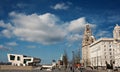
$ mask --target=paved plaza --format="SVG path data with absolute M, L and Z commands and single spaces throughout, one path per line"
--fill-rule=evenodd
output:
M 43 70 L 0 70 L 0 72 L 107 72 L 107 70 L 99 70 L 93 69 L 95 70 L 89 70 L 85 69 L 83 70 L 79 70 L 77 69 L 73 71 L 67 70 L 60 70 L 56 69 L 51 71 Z M 120 71 L 109 71 L 112 72 L 120 72 Z

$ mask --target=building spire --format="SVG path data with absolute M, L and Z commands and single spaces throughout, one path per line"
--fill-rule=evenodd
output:
M 116 40 L 120 40 L 120 27 L 117 23 L 115 27 L 114 26 L 113 34 L 113 38 Z
M 87 24 L 85 28 L 84 34 L 83 37 L 82 45 L 83 47 L 88 45 L 92 43 L 94 39 L 95 40 L 94 38 L 93 40 L 94 36 L 93 38 L 92 33 L 89 25 Z

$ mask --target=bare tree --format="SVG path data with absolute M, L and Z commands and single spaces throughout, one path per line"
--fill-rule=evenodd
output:
M 66 70 L 68 63 L 68 57 L 66 51 L 64 51 L 63 59 L 63 63 L 65 67 Z

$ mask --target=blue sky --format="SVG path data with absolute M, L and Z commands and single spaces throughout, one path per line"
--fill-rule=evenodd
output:
M 112 33 L 113 29 L 116 24 L 120 24 L 120 5 L 119 7 L 120 1 L 118 0 L 0 0 L 0 61 L 7 61 L 7 53 L 12 53 L 23 54 L 31 56 L 38 57 L 42 59 L 42 63 L 50 63 L 53 59 L 58 60 L 60 57 L 64 52 L 65 49 L 67 53 L 70 60 L 71 60 L 72 56 L 72 51 L 77 51 L 81 46 L 82 37 L 84 30 L 85 24 L 89 24 L 92 30 L 92 34 L 94 35 L 96 39 L 98 39 L 102 37 L 112 37 Z

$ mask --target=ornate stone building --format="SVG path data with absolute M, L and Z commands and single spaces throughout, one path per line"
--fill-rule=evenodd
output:
M 117 23 L 115 27 L 114 26 L 113 34 L 114 40 L 115 52 L 114 51 L 115 55 L 115 57 L 114 55 L 115 59 L 115 66 L 120 67 L 120 25 L 119 27 Z
M 107 64 L 114 63 L 115 63 L 115 66 L 119 66 L 120 68 L 120 26 L 116 25 L 114 28 L 113 33 L 113 38 L 101 38 L 92 43 L 88 46 L 89 53 L 88 57 L 89 55 L 90 62 L 91 64 L 89 65 L 94 66 L 106 66 L 105 62 L 109 63 Z
M 86 25 L 83 37 L 82 44 L 82 59 L 83 63 L 85 66 L 89 66 L 90 64 L 90 54 L 89 45 L 95 41 L 95 39 L 93 35 L 92 37 L 92 33 L 89 25 Z

